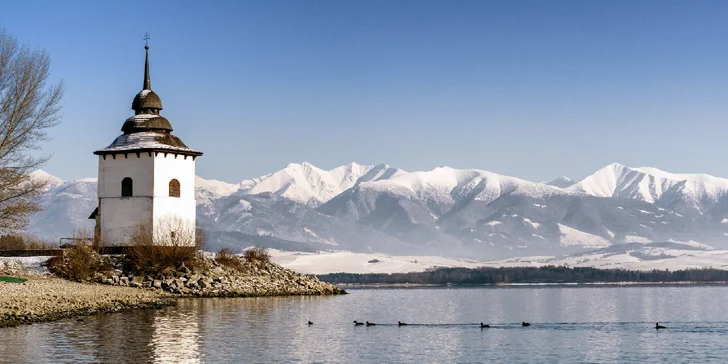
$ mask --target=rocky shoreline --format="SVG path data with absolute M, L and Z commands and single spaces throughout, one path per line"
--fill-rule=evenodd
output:
M 123 287 L 115 287 L 78 283 L 58 278 L 38 277 L 27 277 L 29 281 L 22 283 L 6 283 L 0 282 L 0 327 L 9 327 L 40 322 L 52 321 L 94 314 L 121 312 L 139 309 L 155 309 L 176 304 L 173 296 L 159 292 L 140 290 Z
M 328 295 L 347 294 L 344 290 L 340 289 L 332 284 L 320 281 L 317 277 L 304 275 L 269 262 L 238 260 L 234 266 L 221 264 L 212 258 L 199 258 L 193 264 L 153 275 L 136 273 L 127 269 L 123 256 L 103 256 L 105 270 L 96 273 L 87 281 L 104 285 L 138 288 L 169 293 L 179 297 L 244 297 L 302 295 Z M 62 266 L 60 270 L 56 269 L 55 273 L 61 277 L 65 276 Z
M 234 266 L 223 265 L 211 258 L 200 258 L 193 265 L 163 272 L 154 276 L 135 274 L 125 269 L 124 256 L 103 256 L 97 255 L 93 258 L 101 260 L 105 268 L 79 283 L 64 278 L 64 264 L 56 265 L 54 269 L 55 277 L 23 274 L 22 269 L 5 267 L 6 272 L 30 279 L 23 283 L 0 283 L 0 328 L 102 313 L 122 312 L 131 310 L 159 308 L 175 304 L 176 298 L 191 297 L 246 297 L 300 295 L 339 295 L 347 292 L 331 284 L 319 281 L 317 277 L 303 275 L 269 262 L 246 262 L 242 260 Z

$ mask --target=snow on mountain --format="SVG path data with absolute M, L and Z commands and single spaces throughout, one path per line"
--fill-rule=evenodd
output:
M 89 216 L 98 205 L 97 190 L 97 180 L 92 178 L 64 181 L 46 174 L 34 174 L 33 178 L 42 178 L 50 180 L 49 187 L 39 201 L 43 209 L 31 217 L 29 230 L 42 238 L 55 240 L 61 237 L 73 237 L 73 231 L 78 228 L 93 232 L 93 220 L 88 220 Z
M 649 167 L 633 168 L 627 167 L 617 163 L 613 163 L 599 170 L 593 174 L 581 180 L 568 188 L 569 190 L 582 192 L 590 195 L 604 197 L 621 197 L 655 203 L 663 207 L 668 207 L 681 200 L 701 213 L 705 212 L 704 203 L 715 203 L 721 197 L 728 193 L 728 179 L 719 178 L 703 174 L 673 174 Z
M 728 247 L 728 180 L 705 175 L 672 174 L 651 168 L 631 168 L 614 163 L 565 188 L 556 183 L 536 183 L 481 170 L 461 170 L 441 166 L 429 171 L 408 172 L 385 165 L 363 166 L 353 163 L 326 171 L 307 163 L 289 165 L 280 171 L 236 184 L 196 177 L 197 217 L 211 235 L 210 250 L 224 246 L 236 249 L 246 244 L 256 244 L 289 250 L 310 251 L 333 248 L 357 252 L 420 255 L 442 255 L 483 259 L 512 256 L 564 254 L 629 242 L 682 241 L 698 246 Z M 95 179 L 63 181 L 39 170 L 33 177 L 50 181 L 42 202 L 45 209 L 31 219 L 31 232 L 53 238 L 70 235 L 76 226 L 92 226 L 93 221 L 87 219 L 97 203 Z
M 300 164 L 296 163 L 291 163 L 283 169 L 273 173 L 256 179 L 243 181 L 240 186 L 246 194 L 255 195 L 263 193 L 272 193 L 299 203 L 317 205 L 328 201 L 345 190 L 352 187 L 359 179 L 375 168 L 375 166 L 364 166 L 353 163 L 335 168 L 327 171 L 318 168 L 309 163 L 305 162 Z
M 46 182 L 45 191 L 56 187 L 63 183 L 63 180 L 48 173 L 42 170 L 37 170 L 30 173 L 30 178 L 33 180 Z
M 567 177 L 563 176 L 554 179 L 545 183 L 545 184 L 556 187 L 562 188 L 566 188 L 571 186 L 576 182 L 571 179 Z

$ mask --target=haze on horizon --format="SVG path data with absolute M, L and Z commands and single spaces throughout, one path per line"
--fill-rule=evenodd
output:
M 118 3 L 29 1 L 4 4 L 0 25 L 26 44 L 50 51 L 53 77 L 66 82 L 62 123 L 51 131 L 54 138 L 43 151 L 55 155 L 43 170 L 65 179 L 96 176 L 97 163 L 92 151 L 105 147 L 119 132 L 142 82 L 144 33 L 149 32 L 152 86 L 164 103 L 162 114 L 171 121 L 177 135 L 204 154 L 196 168 L 199 176 L 233 182 L 270 173 L 291 163 L 307 161 L 326 169 L 353 162 L 363 164 L 384 163 L 407 170 L 429 170 L 440 165 L 487 170 L 533 181 L 549 180 L 562 174 L 577 180 L 614 161 L 633 167 L 650 166 L 677 173 L 705 173 L 728 178 L 724 142 L 728 129 L 728 48 L 724 46 L 728 35 L 728 3 L 717 1 L 694 3 L 672 1 L 634 2 L 524 1 L 505 3 L 471 1 L 331 3 L 295 2 L 226 2 L 207 4 L 167 1 Z

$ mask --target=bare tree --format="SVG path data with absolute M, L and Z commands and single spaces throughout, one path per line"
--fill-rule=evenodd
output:
M 49 156 L 38 155 L 38 151 L 48 138 L 47 130 L 57 124 L 59 119 L 60 102 L 63 92 L 63 83 L 48 84 L 50 59 L 46 51 L 21 46 L 13 36 L 0 29 L 0 233 L 26 228 L 29 216 L 39 210 L 37 199 L 44 189 L 46 182 L 31 179 L 29 174 L 48 160 Z

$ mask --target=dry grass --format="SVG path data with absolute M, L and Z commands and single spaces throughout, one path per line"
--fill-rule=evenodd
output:
M 177 269 L 183 265 L 194 266 L 198 257 L 197 252 L 204 249 L 206 238 L 204 231 L 176 218 L 170 218 L 157 222 L 157 225 L 147 224 L 138 225 L 132 237 L 129 250 L 127 254 L 127 261 L 133 270 L 148 275 L 155 276 L 169 269 Z
M 239 257 L 233 254 L 231 250 L 227 248 L 223 248 L 217 253 L 215 257 L 215 261 L 221 265 L 236 269 L 241 271 L 243 262 Z
M 90 247 L 83 245 L 76 244 L 67 250 L 64 256 L 57 256 L 50 259 L 45 263 L 49 270 L 56 275 L 81 282 L 92 279 L 97 272 L 102 272 L 108 270 L 100 256 Z
M 259 246 L 255 246 L 246 250 L 244 254 L 246 261 L 253 263 L 257 262 L 261 262 L 270 263 L 270 255 L 267 249 L 263 247 Z
M 0 236 L 0 250 L 18 250 L 41 249 L 55 249 L 59 247 L 56 242 L 47 241 L 31 235 L 24 236 L 22 235 L 12 234 L 10 235 L 6 235 Z

